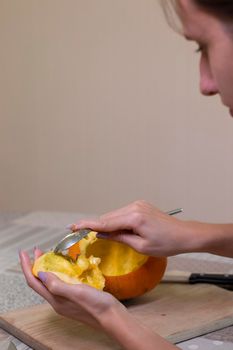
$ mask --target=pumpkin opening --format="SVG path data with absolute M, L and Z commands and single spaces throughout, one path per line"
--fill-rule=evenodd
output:
M 33 273 L 36 277 L 39 271 L 49 271 L 54 273 L 65 282 L 70 283 L 85 283 L 95 288 L 109 292 L 120 300 L 132 298 L 141 295 L 155 287 L 160 281 L 165 271 L 167 260 L 165 257 L 159 258 L 146 256 L 135 251 L 127 245 L 109 240 L 98 239 L 95 232 L 91 232 L 88 236 L 77 243 L 68 250 L 68 257 L 58 255 L 52 252 L 45 253 L 35 261 L 33 268 Z
M 99 257 L 101 261 L 99 266 L 104 276 L 117 276 L 124 275 L 136 270 L 145 263 L 148 257 L 137 252 L 128 246 L 117 242 L 102 239 L 98 239 L 92 244 L 87 247 L 86 254 L 87 257 L 91 256 L 91 255 Z

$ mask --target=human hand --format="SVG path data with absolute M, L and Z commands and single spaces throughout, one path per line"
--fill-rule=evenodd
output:
M 103 292 L 84 284 L 72 285 L 65 283 L 52 273 L 40 273 L 41 281 L 32 274 L 32 264 L 27 253 L 21 250 L 20 255 L 20 260 L 23 272 L 25 276 L 28 285 L 48 302 L 58 314 L 77 320 L 89 325 L 94 328 L 101 329 L 103 328 L 104 321 L 111 309 L 124 309 L 123 305 L 119 302 L 111 295 L 109 293 Z M 35 259 L 43 253 L 39 249 L 35 249 L 34 254 Z
M 91 220 L 93 219 L 82 220 L 70 227 L 75 231 L 84 228 L 89 228 L 98 232 L 97 237 L 102 238 L 110 239 L 127 244 L 139 252 L 153 256 L 168 256 L 177 254 L 183 252 L 188 248 L 184 245 L 187 243 L 187 235 L 190 228 L 188 223 L 184 222 L 165 213 L 154 207 L 150 204 L 144 201 L 137 201 L 127 206 L 103 215 L 98 219 Z
M 100 291 L 87 285 L 82 284 L 70 285 L 65 283 L 52 273 L 40 273 L 40 277 L 41 281 L 32 274 L 32 264 L 27 253 L 21 250 L 20 255 L 21 266 L 27 282 L 30 287 L 45 299 L 46 299 L 56 312 L 61 315 L 84 323 L 94 328 L 105 332 L 114 339 L 126 350 L 142 350 L 147 343 L 147 350 L 154 349 L 155 344 L 162 350 L 172 350 L 177 348 L 164 339 L 141 324 L 132 316 L 122 304 L 111 295 L 105 292 Z M 35 249 L 34 254 L 35 259 L 43 253 L 39 249 Z

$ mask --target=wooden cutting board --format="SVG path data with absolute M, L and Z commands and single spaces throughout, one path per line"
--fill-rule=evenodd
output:
M 142 322 L 156 332 L 174 343 L 189 339 L 233 324 L 233 292 L 225 290 L 219 287 L 204 284 L 200 285 L 166 284 L 161 283 L 157 288 L 143 296 L 134 300 L 127 302 L 126 306 L 131 313 Z M 72 321 L 56 314 L 47 303 L 27 308 L 6 313 L 0 316 L 0 323 L 1 327 L 24 342 L 35 350 L 46 350 L 50 349 L 63 350 L 69 349 L 92 350 L 101 350 L 120 349 L 119 345 L 105 335 L 77 322 Z

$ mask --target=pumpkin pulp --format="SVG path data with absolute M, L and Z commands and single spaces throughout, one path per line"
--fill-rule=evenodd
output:
M 124 244 L 109 240 L 98 239 L 95 232 L 91 232 L 88 236 L 77 243 L 69 249 L 68 254 L 72 259 L 70 260 L 62 256 L 56 255 L 52 252 L 46 253 L 36 260 L 33 269 L 35 276 L 40 271 L 50 271 L 55 273 L 63 280 L 68 283 L 86 283 L 101 290 L 104 290 L 112 294 L 120 300 L 128 299 L 139 296 L 152 289 L 160 282 L 165 270 L 167 261 L 165 257 L 159 258 L 146 256 L 135 251 L 135 250 Z M 49 259 L 45 259 L 46 254 Z

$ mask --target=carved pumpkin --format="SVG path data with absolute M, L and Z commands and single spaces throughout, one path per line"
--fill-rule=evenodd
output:
M 54 273 L 65 282 L 70 283 L 86 283 L 98 289 L 107 291 L 115 296 L 118 300 L 124 300 L 136 297 L 142 295 L 155 287 L 160 281 L 165 271 L 167 260 L 165 257 L 149 257 L 139 253 L 128 246 L 117 242 L 96 238 L 96 232 L 91 232 L 88 236 L 70 248 L 68 252 L 68 258 L 63 256 L 57 255 L 52 252 L 45 253 L 35 261 L 33 268 L 33 273 L 36 277 L 39 271 L 49 271 Z

